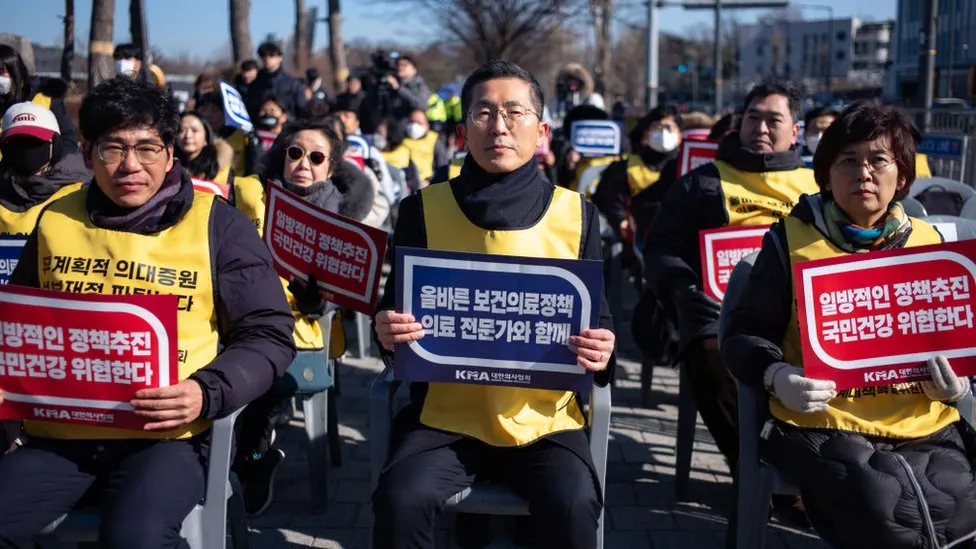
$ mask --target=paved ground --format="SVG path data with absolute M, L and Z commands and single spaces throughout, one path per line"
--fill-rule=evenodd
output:
M 729 471 L 704 426 L 699 422 L 689 489 L 681 502 L 674 499 L 675 439 L 677 412 L 677 375 L 671 368 L 657 368 L 654 375 L 655 407 L 648 409 L 638 407 L 640 366 L 627 329 L 623 330 L 619 351 L 622 358 L 614 393 L 607 490 L 607 530 L 605 542 L 606 549 L 703 549 L 724 547 L 725 520 L 735 499 Z M 305 437 L 300 413 L 290 424 L 279 429 L 278 440 L 289 456 L 278 481 L 275 501 L 265 515 L 249 520 L 251 548 L 315 547 L 353 549 L 368 549 L 370 524 L 367 403 L 369 383 L 381 369 L 378 359 L 344 359 L 341 366 L 342 393 L 338 400 L 339 433 L 342 439 L 343 465 L 330 471 L 327 509 L 311 510 L 304 447 Z M 767 548 L 802 549 L 822 549 L 826 547 L 810 531 L 787 528 L 774 519 L 767 533 Z M 448 519 L 444 519 L 439 533 L 440 547 L 449 547 Z M 511 547 L 508 543 L 498 542 L 491 547 Z

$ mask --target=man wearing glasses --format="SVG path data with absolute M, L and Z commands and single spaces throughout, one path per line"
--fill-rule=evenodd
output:
M 375 549 L 432 548 L 434 523 L 449 497 L 470 486 L 476 479 L 490 478 L 508 486 L 529 502 L 529 546 L 594 549 L 601 502 L 580 405 L 571 392 L 476 385 L 432 383 L 414 388 L 412 402 L 395 420 L 392 450 L 373 497 Z M 529 72 L 507 61 L 493 61 L 473 72 L 464 85 L 461 98 L 466 115 L 458 130 L 469 151 L 458 178 L 431 186 L 403 200 L 392 245 L 490 254 L 573 259 L 602 259 L 598 215 L 594 206 L 572 191 L 554 187 L 539 170 L 535 154 L 539 141 L 548 138 L 549 126 L 540 120 L 544 98 L 539 84 Z M 612 321 L 605 302 L 601 306 L 600 325 L 571 336 L 569 346 L 578 355 L 578 364 L 596 373 L 597 383 L 608 384 L 612 375 L 614 340 Z M 414 316 L 393 311 L 398 272 L 392 271 L 375 319 L 375 331 L 386 361 L 392 362 L 394 345 L 420 339 L 425 334 Z M 544 237 L 526 237 L 529 230 Z
M 147 422 L 142 430 L 82 426 L 42 421 L 26 421 L 27 445 L 0 461 L 0 548 L 33 547 L 31 538 L 74 506 L 97 480 L 100 490 L 95 491 L 103 508 L 99 548 L 187 548 L 179 534 L 184 518 L 203 496 L 211 422 L 236 410 L 267 391 L 295 357 L 292 329 L 295 323 L 270 257 L 249 219 L 216 196 L 194 191 L 192 181 L 172 155 L 179 124 L 178 112 L 166 93 L 148 84 L 121 78 L 101 83 L 86 96 L 80 110 L 80 125 L 84 138 L 83 153 L 94 174 L 93 183 L 52 203 L 41 215 L 9 283 L 17 285 L 53 289 L 84 287 L 87 293 L 178 294 L 179 382 L 168 387 L 135 391 L 130 404 Z M 90 259 L 104 267 L 66 272 L 44 267 L 55 256 Z M 146 269 L 133 272 L 134 264 Z

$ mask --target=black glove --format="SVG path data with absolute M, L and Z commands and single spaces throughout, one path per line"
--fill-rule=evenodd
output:
M 309 274 L 307 283 L 295 277 L 288 283 L 288 289 L 295 298 L 297 308 L 302 314 L 310 320 L 316 321 L 324 314 L 325 308 L 325 303 L 322 299 L 318 289 L 317 281 L 314 275 Z
M 683 286 L 675 289 L 672 295 L 672 300 L 677 311 L 678 327 L 683 342 L 688 342 L 693 338 L 706 326 L 718 321 L 720 313 L 721 304 L 705 294 L 695 286 Z
M 374 173 L 379 180 L 383 180 L 382 167 L 378 160 L 374 158 L 368 158 L 364 160 L 365 165 Z

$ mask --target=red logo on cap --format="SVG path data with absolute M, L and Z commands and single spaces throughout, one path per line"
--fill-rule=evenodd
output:
M 30 113 L 23 113 L 18 115 L 13 118 L 12 123 L 25 122 L 32 122 L 36 121 L 36 117 Z

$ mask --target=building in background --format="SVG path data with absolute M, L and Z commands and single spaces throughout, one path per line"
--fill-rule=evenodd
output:
M 890 63 L 890 46 L 894 25 L 893 21 L 865 22 L 855 18 L 836 18 L 820 20 L 774 20 L 744 26 L 742 35 L 749 38 L 738 43 L 739 79 L 746 88 L 765 79 L 778 78 L 788 79 L 812 93 L 830 90 L 836 92 L 867 91 L 866 95 L 879 94 L 884 83 L 884 76 Z
M 958 97 L 972 100 L 976 94 L 976 0 L 940 0 L 938 8 L 935 79 L 936 97 Z M 918 77 L 920 40 L 926 0 L 897 0 L 897 24 L 892 43 L 894 51 L 892 68 L 886 82 L 885 95 L 888 99 L 909 104 L 922 95 Z

